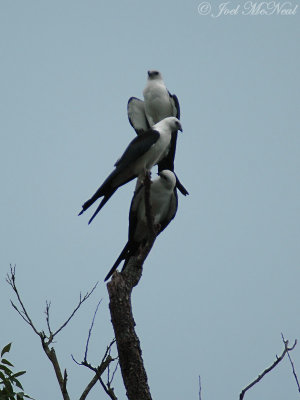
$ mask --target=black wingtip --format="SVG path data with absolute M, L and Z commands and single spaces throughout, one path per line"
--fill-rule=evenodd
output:
M 185 196 L 190 194 L 189 193 L 182 184 L 179 180 L 177 176 L 176 177 L 176 185 L 177 189 Z
M 79 216 L 83 214 L 84 210 L 81 210 L 79 214 L 77 215 Z
M 88 224 L 92 224 L 91 223 L 96 216 L 99 212 L 109 199 L 114 192 L 113 192 L 108 196 L 104 197 L 98 207 L 95 212 L 90 219 L 88 223 Z
M 89 226 L 99 211 L 97 211 L 90 219 L 88 222 L 88 224 Z
M 183 189 L 179 188 L 178 188 L 182 195 L 186 196 L 190 194 L 189 193 L 184 187 Z
M 115 272 L 118 266 L 122 260 L 121 258 L 120 260 L 120 256 L 113 266 L 109 272 L 106 276 L 104 280 L 104 282 L 105 282 L 111 278 L 111 277 Z

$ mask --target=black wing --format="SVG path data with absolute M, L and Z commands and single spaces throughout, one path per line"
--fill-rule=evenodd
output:
M 170 222 L 174 219 L 177 212 L 178 206 L 178 199 L 177 190 L 175 186 L 173 193 L 173 194 L 170 199 L 169 210 L 167 217 L 160 223 L 160 229 L 158 234 L 159 234 L 168 226 Z
M 154 130 L 148 130 L 141 135 L 132 140 L 119 160 L 114 164 L 118 169 L 122 169 L 126 167 L 133 162 L 145 154 L 149 150 L 152 145 L 156 143 L 160 136 L 159 132 Z
M 174 93 L 173 95 L 169 92 L 168 91 L 170 98 L 173 109 L 173 116 L 174 116 L 178 119 L 180 119 L 180 107 L 178 99 L 176 95 Z
M 169 170 L 174 171 L 174 160 L 176 151 L 177 137 L 177 131 L 172 133 L 172 136 L 170 145 L 170 149 L 167 155 L 158 165 L 158 171 L 160 172 L 165 169 Z M 179 102 L 177 96 L 168 92 L 170 97 L 171 104 L 172 104 L 173 111 L 172 115 L 179 119 L 180 119 L 180 109 Z

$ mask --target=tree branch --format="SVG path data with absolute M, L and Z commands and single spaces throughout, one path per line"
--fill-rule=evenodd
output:
M 72 354 L 71 356 L 74 362 L 78 365 L 87 367 L 95 373 L 95 375 L 85 388 L 79 400 L 85 400 L 91 390 L 94 386 L 98 380 L 106 392 L 113 400 L 117 400 L 117 399 L 112 388 L 107 388 L 103 382 L 101 376 L 105 370 L 109 368 L 110 363 L 117 359 L 111 357 L 111 349 L 114 343 L 115 343 L 115 339 L 111 341 L 111 342 L 107 347 L 105 353 L 99 366 L 98 367 L 94 367 L 87 361 L 88 349 L 91 336 L 94 325 L 95 319 L 100 305 L 102 301 L 102 298 L 98 303 L 95 311 L 93 317 L 89 330 L 85 348 L 84 359 L 82 362 L 77 362 Z
M 79 400 L 85 400 L 90 391 L 94 386 L 98 380 L 104 389 L 106 393 L 110 395 L 110 396 L 113 400 L 117 400 L 117 397 L 114 395 L 113 388 L 109 394 L 106 387 L 101 378 L 101 376 L 104 372 L 110 363 L 116 359 L 112 358 L 109 354 L 109 356 L 107 356 L 105 360 L 101 362 L 101 363 L 98 367 L 94 367 L 89 363 L 87 361 L 83 361 L 79 363 L 75 360 L 73 356 L 72 357 L 75 362 L 79 365 L 87 367 L 95 373 L 95 375 L 86 387 L 81 395 Z
M 298 390 L 300 393 L 300 387 L 297 375 L 295 369 L 294 364 L 289 353 L 289 349 L 287 352 L 287 353 L 290 363 L 292 367 L 293 374 L 297 385 Z M 284 345 L 286 342 L 282 333 L 281 334 Z
M 131 294 L 134 286 L 138 284 L 142 274 L 142 266 L 150 251 L 155 241 L 156 236 L 150 199 L 150 188 L 151 182 L 150 177 L 147 173 L 144 180 L 145 190 L 145 204 L 148 227 L 149 238 L 145 246 L 140 248 L 138 256 L 131 257 L 124 271 L 120 273 L 115 272 L 111 280 L 107 285 L 110 301 L 109 306 L 118 350 L 120 367 L 127 394 L 128 400 L 152 400 L 146 374 L 143 362 L 141 349 L 139 339 L 134 329 L 135 323 L 132 312 L 131 299 Z
M 78 304 L 73 311 L 67 320 L 53 333 L 51 342 L 55 336 L 68 324 L 80 307 L 85 301 L 89 298 L 96 288 L 98 284 L 98 281 L 91 290 L 85 294 L 83 298 L 82 297 L 80 292 L 80 296 Z M 50 337 L 51 339 L 51 336 Z
M 49 346 L 52 342 L 54 337 L 68 324 L 82 304 L 87 300 L 96 288 L 97 284 L 93 287 L 91 291 L 86 293 L 83 299 L 80 293 L 79 303 L 73 311 L 68 319 L 53 333 L 50 324 L 50 308 L 51 302 L 46 302 L 46 308 L 45 312 L 46 316 L 46 322 L 49 333 L 47 336 L 43 331 L 38 331 L 38 330 L 33 323 L 29 315 L 21 298 L 18 290 L 16 286 L 16 274 L 15 267 L 10 266 L 10 272 L 7 276 L 7 282 L 12 288 L 17 297 L 19 307 L 17 306 L 11 301 L 13 307 L 27 324 L 31 327 L 34 332 L 40 337 L 43 349 L 48 358 L 51 362 L 64 400 L 70 400 L 70 398 L 67 389 L 67 385 L 68 375 L 65 369 L 63 374 L 58 361 L 55 350 L 52 346 L 51 349 Z
M 241 391 L 239 398 L 239 400 L 243 400 L 245 393 L 252 387 L 259 382 L 262 378 L 279 364 L 283 359 L 288 352 L 294 349 L 297 343 L 296 339 L 292 347 L 288 348 L 288 340 L 284 342 L 284 350 L 280 357 L 276 356 L 276 360 L 275 361 L 271 366 L 267 368 L 252 382 L 245 388 Z
M 11 286 L 17 297 L 21 310 L 19 310 L 17 306 L 11 301 L 11 303 L 13 307 L 19 314 L 26 323 L 30 325 L 34 332 L 39 336 L 41 335 L 35 327 L 22 301 L 17 288 L 16 285 L 16 274 L 15 270 L 16 266 L 12 267 L 12 265 L 10 265 L 10 274 L 7 274 L 7 278 L 6 279 L 7 283 Z
M 52 348 L 49 347 L 49 341 L 43 331 L 40 334 L 43 349 L 47 356 L 51 362 L 54 369 L 57 380 L 59 384 L 62 395 L 64 400 L 70 400 L 70 398 L 67 391 L 67 372 L 65 369 L 64 373 L 64 377 L 62 374 L 55 350 L 52 346 Z
M 87 339 L 85 352 L 84 359 L 86 362 L 87 358 L 88 348 L 90 339 L 94 324 L 97 313 L 100 305 L 102 301 L 102 298 L 98 303 L 95 311 L 94 314 L 91 325 L 89 330 L 88 337 Z M 105 359 L 105 356 L 104 357 Z

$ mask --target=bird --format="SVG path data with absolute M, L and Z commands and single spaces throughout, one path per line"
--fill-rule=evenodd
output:
M 131 203 L 129 215 L 129 222 L 128 241 L 111 269 L 105 278 L 105 282 L 109 279 L 122 261 L 125 260 L 122 271 L 125 269 L 130 258 L 138 253 L 139 249 L 146 244 L 150 234 L 146 215 L 145 202 L 145 185 L 139 181 Z M 150 187 L 150 202 L 152 209 L 153 221 L 154 225 L 157 229 L 158 236 L 168 225 L 175 216 L 177 211 L 178 204 L 178 200 L 176 188 L 176 178 L 174 173 L 169 170 L 164 170 L 158 173 L 159 177 L 152 181 Z
M 147 172 L 163 158 L 168 153 L 173 132 L 179 130 L 182 132 L 182 126 L 179 120 L 175 117 L 168 117 L 157 123 L 151 128 L 143 133 L 143 135 L 138 136 L 130 142 L 122 156 L 115 164 L 115 168 L 91 198 L 82 205 L 82 210 L 78 215 L 82 214 L 96 201 L 101 197 L 104 197 L 89 221 L 89 225 L 101 209 L 118 188 L 137 177 L 143 175 Z
M 180 108 L 178 99 L 176 95 L 170 93 L 166 87 L 160 72 L 156 70 L 148 71 L 148 78 L 146 86 L 143 91 L 144 101 L 136 97 L 132 97 L 128 100 L 127 109 L 128 118 L 131 125 L 139 136 L 140 135 L 155 124 L 166 117 L 173 116 L 180 120 Z M 174 172 L 174 161 L 176 149 L 177 137 L 177 131 L 172 137 L 169 153 L 162 159 L 158 165 L 158 171 L 168 169 Z M 184 187 L 176 176 L 177 183 L 176 185 L 183 195 L 187 195 L 188 191 Z

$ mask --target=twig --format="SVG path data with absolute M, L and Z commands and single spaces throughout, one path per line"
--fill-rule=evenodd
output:
M 300 391 L 300 387 L 297 375 L 295 369 L 294 364 L 289 353 L 289 349 L 287 353 L 291 366 L 292 366 L 292 369 L 293 373 L 297 386 L 299 393 Z M 284 343 L 286 342 L 282 333 L 281 332 L 282 339 Z
M 111 348 L 115 342 L 115 339 L 113 339 L 106 349 L 105 353 L 99 366 L 94 368 L 87 360 L 89 344 L 96 316 L 100 305 L 102 301 L 102 298 L 98 303 L 95 310 L 89 330 L 85 348 L 84 359 L 82 362 L 77 362 L 73 355 L 70 355 L 75 363 L 80 366 L 84 366 L 88 368 L 93 371 L 95 375 L 85 388 L 79 400 L 85 400 L 88 395 L 90 391 L 94 386 L 98 380 L 104 389 L 107 393 L 113 400 L 118 400 L 114 393 L 112 388 L 107 389 L 105 385 L 102 380 L 101 376 L 107 368 L 109 368 L 110 363 L 117 359 L 110 357 Z
M 259 382 L 262 378 L 279 364 L 283 359 L 288 352 L 294 349 L 297 343 L 296 339 L 292 347 L 288 347 L 288 340 L 284 342 L 284 350 L 280 357 L 276 356 L 276 360 L 271 366 L 267 368 L 252 382 L 245 388 L 241 391 L 239 398 L 239 400 L 243 400 L 245 393 L 252 387 Z
M 201 385 L 201 378 L 199 374 L 199 400 L 202 400 L 201 393 L 202 388 Z
M 73 311 L 67 320 L 53 333 L 52 338 L 52 339 L 66 326 L 73 317 L 80 307 L 90 296 L 94 291 L 96 288 L 98 284 L 98 281 L 94 286 L 91 291 L 86 293 L 82 299 L 81 292 L 78 304 Z
M 52 333 L 50 326 L 50 311 L 51 301 L 46 301 L 46 310 L 45 312 L 46 316 L 46 320 L 49 333 L 49 337 L 53 336 Z
M 19 314 L 26 323 L 30 325 L 34 332 L 39 336 L 40 336 L 40 334 L 35 327 L 20 297 L 18 290 L 16 286 L 16 274 L 15 270 L 16 266 L 12 267 L 12 265 L 10 265 L 10 274 L 7 274 L 7 278 L 6 279 L 7 283 L 11 286 L 16 295 L 22 311 L 20 311 L 16 305 L 11 301 L 11 303 L 13 307 Z
M 114 392 L 113 388 L 110 388 L 110 386 L 106 386 L 103 381 L 101 377 L 99 377 L 99 380 L 103 388 L 108 395 L 112 400 L 118 400 L 114 393 Z
M 102 301 L 102 298 L 98 303 L 95 311 L 94 314 L 91 325 L 89 330 L 88 337 L 87 339 L 85 352 L 84 359 L 86 362 L 87 358 L 88 348 L 91 335 L 95 320 L 96 316 L 97 313 L 100 305 Z
M 10 266 L 10 272 L 7 276 L 6 280 L 16 294 L 20 309 L 11 301 L 13 307 L 27 324 L 29 324 L 33 330 L 40 338 L 42 345 L 44 351 L 51 362 L 64 400 L 70 400 L 70 398 L 67 389 L 67 385 L 68 375 L 65 368 L 63 375 L 56 354 L 55 349 L 49 346 L 52 342 L 54 337 L 66 326 L 85 300 L 87 300 L 96 288 L 97 284 L 94 286 L 90 292 L 87 292 L 83 298 L 80 296 L 79 303 L 64 324 L 61 325 L 59 329 L 57 329 L 55 333 L 52 333 L 50 322 L 50 310 L 51 302 L 46 301 L 46 311 L 45 309 L 47 327 L 49 332 L 48 336 L 42 331 L 38 331 L 38 330 L 33 323 L 26 309 L 24 304 L 21 299 L 19 292 L 16 286 L 16 272 L 15 267 Z
M 119 365 L 119 361 L 117 361 L 116 366 L 114 370 L 111 378 L 108 382 L 108 383 L 109 388 L 112 383 L 114 378 L 114 377 Z
M 70 400 L 70 398 L 67 391 L 67 372 L 65 369 L 63 378 L 61 370 L 56 354 L 54 347 L 50 348 L 49 347 L 48 342 L 46 339 L 45 334 L 41 331 L 40 335 L 43 348 L 47 356 L 51 362 L 53 366 L 61 391 L 64 400 Z
M 95 375 L 86 387 L 81 395 L 79 400 L 85 400 L 88 394 L 98 380 L 103 387 L 106 392 L 113 400 L 117 400 L 117 398 L 114 394 L 113 389 L 107 389 L 105 385 L 102 380 L 101 376 L 104 372 L 110 363 L 117 359 L 110 356 L 107 356 L 105 360 L 101 362 L 101 364 L 97 367 L 93 367 L 90 363 L 85 360 L 79 363 L 75 359 L 72 354 L 72 356 L 71 356 L 74 362 L 78 365 L 87 367 L 95 373 Z

